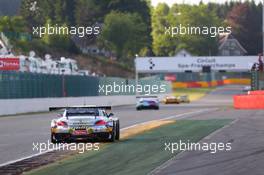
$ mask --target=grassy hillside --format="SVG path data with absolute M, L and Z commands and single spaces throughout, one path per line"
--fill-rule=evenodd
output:
M 112 76 L 117 77 L 121 77 L 130 78 L 134 77 L 134 70 L 126 65 L 116 62 L 114 62 L 106 58 L 99 57 L 95 57 L 82 55 L 79 55 L 74 57 L 77 61 L 80 69 L 84 69 L 89 70 L 92 72 L 95 72 L 100 75 Z

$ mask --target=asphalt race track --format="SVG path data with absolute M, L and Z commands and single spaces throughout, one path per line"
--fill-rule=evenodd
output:
M 136 111 L 135 106 L 123 106 L 114 108 L 113 113 L 120 118 L 121 126 L 123 128 L 148 121 L 170 117 L 178 119 L 198 119 L 229 118 L 234 119 L 232 124 L 204 138 L 208 142 L 232 142 L 232 150 L 229 152 L 224 152 L 212 154 L 207 152 L 183 152 L 156 169 L 152 174 L 178 174 L 182 175 L 227 174 L 263 174 L 264 170 L 264 147 L 264 111 L 237 111 L 232 108 L 232 95 L 242 93 L 242 86 L 226 86 L 218 88 L 203 98 L 190 104 L 170 105 L 162 105 L 158 111 L 154 110 Z M 2 165 L 10 161 L 12 161 L 39 153 L 33 150 L 33 143 L 42 142 L 46 143 L 50 136 L 50 120 L 57 117 L 55 113 L 47 113 L 43 114 L 38 114 L 4 117 L 0 118 L 0 164 Z M 180 117 L 179 114 L 185 114 Z
M 213 154 L 208 152 L 190 151 L 183 152 L 154 170 L 151 174 L 166 175 L 172 174 L 183 175 L 248 175 L 264 175 L 264 126 L 264 110 L 234 110 L 231 108 L 220 108 L 216 112 L 199 115 L 189 118 L 190 119 L 200 119 L 227 118 L 234 119 L 232 123 L 201 140 L 201 142 L 214 143 L 228 143 L 226 142 L 232 143 L 232 150 L 229 152 L 220 152 Z M 217 99 L 225 101 L 227 96 L 231 94 L 237 90 L 233 89 L 227 90 L 225 88 L 221 88 L 211 94 L 197 103 L 210 101 L 209 99 L 218 101 Z M 214 95 L 219 95 L 222 97 L 213 99 Z

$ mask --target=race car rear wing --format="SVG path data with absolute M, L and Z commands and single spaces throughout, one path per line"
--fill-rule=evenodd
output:
M 57 111 L 67 109 L 78 109 L 82 108 L 87 109 L 101 109 L 106 110 L 110 110 L 113 108 L 110 106 L 98 106 L 92 105 L 94 106 L 75 106 L 59 107 L 49 107 L 49 111 Z

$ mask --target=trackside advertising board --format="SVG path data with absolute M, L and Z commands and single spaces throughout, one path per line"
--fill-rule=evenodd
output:
M 20 68 L 20 62 L 18 58 L 0 58 L 0 70 L 3 71 L 18 71 Z
M 221 71 L 223 70 L 229 72 L 234 72 L 249 71 L 254 63 L 258 63 L 259 56 L 213 56 L 211 57 L 139 57 L 135 59 L 136 68 L 137 72 L 141 73 L 162 72 L 186 72 L 184 71 L 201 72 L 203 67 L 204 66 L 211 66 L 211 71 Z

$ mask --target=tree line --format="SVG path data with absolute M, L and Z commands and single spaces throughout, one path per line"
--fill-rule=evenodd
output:
M 256 55 L 262 51 L 262 3 L 257 4 L 253 1 L 243 3 L 241 2 L 235 2 L 231 1 L 223 4 L 218 4 L 214 3 L 204 4 L 202 2 L 198 5 L 176 4 L 170 7 L 166 4 L 160 4 L 153 10 L 152 17 L 152 24 L 153 50 L 156 55 L 164 56 L 169 55 L 174 55 L 179 49 L 185 49 L 196 55 L 217 55 L 219 43 L 218 37 L 214 38 L 208 36 L 192 35 L 179 35 L 173 38 L 164 34 L 164 30 L 166 26 L 176 26 L 179 24 L 183 24 L 193 26 L 230 26 L 232 29 L 232 34 L 241 44 L 247 51 L 249 55 Z

